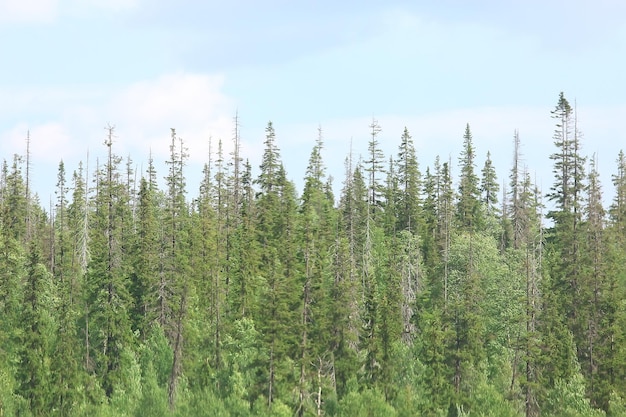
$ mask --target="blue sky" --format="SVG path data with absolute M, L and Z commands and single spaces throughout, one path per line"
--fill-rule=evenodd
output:
M 267 121 L 273 121 L 288 175 L 299 185 L 320 124 L 327 144 L 323 155 L 338 190 L 343 180 L 343 162 L 352 145 L 356 158 L 367 151 L 368 126 L 375 117 L 383 129 L 380 140 L 387 157 L 396 152 L 404 125 L 414 138 L 422 171 L 439 156 L 456 164 L 466 123 L 470 123 L 481 169 L 487 151 L 491 152 L 501 180 L 508 175 L 514 130 L 519 129 L 525 163 L 546 192 L 553 182 L 549 154 L 553 151 L 551 111 L 561 90 L 572 103 L 577 103 L 585 154 L 597 153 L 605 192 L 609 194 L 618 150 L 625 147 L 622 121 L 626 115 L 626 3 L 619 0 L 573 1 L 463 1 L 457 0 L 421 1 L 268 1 L 63 0 L 0 0 L 0 157 L 10 159 L 14 153 L 24 153 L 26 132 L 31 131 L 36 188 L 45 202 L 53 189 L 57 164 L 63 159 L 70 173 L 89 152 L 91 167 L 105 151 L 103 144 L 107 122 L 116 126 L 116 153 L 131 156 L 141 170 L 151 151 L 157 161 L 167 158 L 170 127 L 175 127 L 191 152 L 188 170 L 190 195 L 195 195 L 202 164 L 207 158 L 209 137 L 223 139 L 226 152 L 231 148 L 232 116 L 239 111 L 244 155 L 258 168 Z

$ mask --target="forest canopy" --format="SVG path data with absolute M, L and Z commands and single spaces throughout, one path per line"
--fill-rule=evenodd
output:
M 477 155 L 470 125 L 460 126 L 462 149 L 456 160 L 438 158 L 424 166 L 408 129 L 398 133 L 397 152 L 386 156 L 381 149 L 379 123 L 372 119 L 366 156 L 346 156 L 340 192 L 336 196 L 324 162 L 324 140 L 321 128 L 311 152 L 300 194 L 284 168 L 273 122 L 267 124 L 258 176 L 242 153 L 238 116 L 227 155 L 220 140 L 205 164 L 199 189 L 187 190 L 187 147 L 173 128 L 166 172 L 158 172 L 151 156 L 145 172 L 135 172 L 131 159 L 117 155 L 113 127 L 109 125 L 104 146 L 106 157 L 93 168 L 82 162 L 70 172 L 59 162 L 53 199 L 48 208 L 31 189 L 31 151 L 3 160 L 0 183 L 0 415 L 43 416 L 469 416 L 626 416 L 626 156 L 620 151 L 609 184 L 601 184 L 594 155 L 584 155 L 576 111 L 561 92 L 551 113 L 554 123 L 550 156 L 554 176 L 548 192 L 540 191 L 524 163 L 519 132 L 513 134 L 506 178 L 498 178 L 491 154 Z M 605 203 L 602 187 L 611 187 L 613 200 Z

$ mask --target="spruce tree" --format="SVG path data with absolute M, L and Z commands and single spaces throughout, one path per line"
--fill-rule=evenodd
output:
M 168 393 L 170 409 L 174 408 L 175 404 L 178 382 L 183 370 L 184 336 L 184 328 L 188 318 L 188 312 L 190 291 L 189 238 L 189 210 L 186 200 L 186 183 L 184 171 L 188 155 L 183 139 L 177 136 L 175 129 L 171 129 L 170 156 L 168 161 L 167 189 L 164 220 L 163 247 L 165 257 L 164 268 L 161 282 L 159 286 L 163 315 L 161 319 L 169 337 L 173 353 L 172 367 L 168 384 Z
M 622 236 L 626 237 L 626 155 L 623 150 L 620 150 L 617 159 L 617 173 L 612 176 L 612 182 L 615 189 L 615 195 L 609 211 L 610 218 L 612 224 Z
M 5 186 L 3 191 L 2 206 L 2 216 L 5 226 L 5 230 L 13 238 L 22 244 L 26 236 L 26 222 L 28 207 L 28 201 L 26 195 L 26 185 L 22 173 L 22 157 L 14 154 L 10 172 L 5 164 L 3 175 L 5 179 Z
M 475 166 L 475 150 L 469 124 L 467 124 L 463 138 L 463 148 L 459 160 L 461 170 L 458 191 L 458 197 L 456 217 L 461 230 L 472 231 L 480 230 L 482 223 L 481 216 L 479 180 L 477 176 L 474 172 Z
M 89 308 L 89 332 L 86 336 L 90 343 L 88 348 L 95 362 L 95 370 L 107 395 L 112 395 L 116 388 L 124 383 L 122 377 L 126 363 L 125 348 L 132 345 L 132 331 L 129 313 L 132 307 L 132 301 L 129 291 L 130 282 L 123 248 L 125 233 L 129 229 L 127 224 L 130 214 L 125 184 L 121 180 L 119 167 L 121 159 L 112 152 L 114 127 L 108 127 L 108 134 L 105 144 L 107 148 L 107 159 L 105 165 L 97 174 L 97 193 L 95 197 L 95 211 L 90 222 L 90 246 L 91 258 L 87 268 L 87 283 L 89 290 L 88 302 Z
M 454 210 L 453 205 L 454 193 L 452 186 L 451 168 L 449 161 L 442 164 L 444 165 L 435 164 L 437 180 L 437 192 L 438 196 L 437 201 L 438 227 L 438 246 L 441 254 L 442 260 L 440 267 L 443 273 L 437 275 L 442 277 L 441 282 L 433 285 L 432 288 L 440 288 L 439 293 L 445 309 L 448 302 L 450 249 L 453 233 L 453 222 Z
M 257 237 L 261 250 L 260 267 L 265 279 L 264 293 L 260 301 L 263 308 L 259 315 L 260 327 L 265 336 L 265 346 L 268 353 L 268 367 L 261 383 L 264 387 L 262 394 L 266 395 L 268 406 L 271 407 L 281 389 L 285 387 L 288 377 L 285 367 L 287 358 L 296 356 L 300 326 L 297 319 L 298 303 L 296 284 L 299 272 L 295 256 L 297 252 L 296 243 L 296 225 L 297 207 L 294 185 L 287 179 L 276 141 L 273 125 L 269 121 L 266 131 L 265 149 L 262 159 L 260 175 L 257 180 L 260 190 L 257 203 L 257 219 L 256 223 Z
M 158 200 L 159 192 L 154 175 L 153 157 L 149 157 L 148 178 L 144 176 L 140 179 L 136 217 L 137 238 L 134 249 L 134 260 L 132 280 L 132 293 L 134 300 L 133 326 L 145 337 L 150 332 L 150 328 L 155 325 L 163 326 L 165 321 L 165 301 L 160 297 L 163 295 L 160 286 L 162 276 L 164 272 L 161 254 L 161 238 L 162 229 L 160 225 L 161 213 Z
M 29 257 L 27 266 L 23 305 L 24 309 L 21 317 L 22 329 L 19 379 L 20 383 L 19 393 L 28 401 L 30 409 L 34 416 L 46 416 L 51 408 L 51 404 L 56 394 L 52 380 L 50 365 L 52 350 L 55 318 L 53 314 L 55 293 L 51 276 L 43 264 L 36 242 L 32 240 L 29 246 Z
M 369 127 L 371 128 L 370 137 L 368 144 L 368 159 L 364 161 L 364 170 L 368 176 L 368 200 L 370 209 L 370 213 L 374 214 L 379 209 L 382 202 L 382 193 L 383 187 L 380 181 L 380 176 L 384 171 L 384 154 L 380 148 L 379 135 L 382 130 L 378 124 L 377 120 L 373 119 Z
M 325 190 L 325 168 L 322 158 L 323 140 L 321 128 L 319 128 L 316 142 L 311 153 L 306 173 L 304 189 L 302 193 L 300 238 L 304 269 L 304 281 L 302 287 L 301 306 L 300 369 L 298 414 L 303 415 L 307 409 L 313 410 L 316 402 L 310 400 L 315 389 L 323 386 L 321 379 L 328 380 L 325 370 L 332 361 L 329 346 L 331 342 L 331 325 L 327 311 L 336 307 L 332 302 L 332 282 L 329 262 L 334 236 L 333 231 L 336 226 L 332 200 Z M 328 394 L 318 392 L 317 404 Z
M 585 187 L 583 179 L 585 158 L 581 156 L 580 133 L 576 124 L 576 114 L 562 92 L 551 116 L 556 120 L 556 129 L 554 135 L 554 143 L 558 150 L 549 157 L 554 161 L 555 182 L 547 198 L 555 203 L 555 208 L 548 213 L 548 217 L 554 221 L 553 239 L 549 243 L 549 252 L 551 261 L 550 272 L 552 283 L 549 292 L 555 295 L 556 308 L 560 317 L 566 317 L 566 324 L 569 332 L 573 334 L 574 349 L 583 342 L 586 333 L 581 325 L 580 314 L 587 310 L 577 295 L 581 289 L 583 276 L 581 248 L 582 236 L 582 212 L 583 194 Z M 573 371 L 567 371 L 568 363 L 562 363 L 561 371 L 570 376 Z M 561 351 L 560 355 L 565 358 L 570 353 Z M 566 345 L 562 349 L 570 349 Z
M 602 203 L 602 192 L 597 165 L 597 160 L 595 156 L 591 161 L 588 182 L 587 200 L 584 215 L 585 232 L 587 237 L 583 243 L 584 255 L 582 261 L 585 267 L 583 274 L 582 288 L 578 295 L 586 307 L 581 311 L 580 326 L 585 334 L 578 347 L 581 370 L 586 379 L 587 393 L 593 405 L 608 409 L 611 388 L 608 383 L 598 376 L 598 368 L 604 368 L 610 356 L 606 346 L 607 340 L 603 340 L 605 317 L 604 300 L 610 290 L 608 283 L 608 273 L 606 259 L 608 251 L 605 234 L 605 213 Z
M 487 152 L 487 154 L 484 166 L 481 172 L 482 176 L 480 185 L 481 199 L 488 215 L 497 215 L 497 210 L 499 187 L 500 189 L 495 169 L 492 161 L 490 152 Z
M 556 106 L 551 115 L 556 121 L 556 127 L 553 138 L 558 151 L 549 156 L 554 162 L 555 183 L 546 197 L 554 203 L 554 208 L 548 212 L 548 217 L 554 224 L 547 238 L 546 261 L 549 269 L 541 284 L 542 306 L 538 320 L 541 338 L 542 355 L 538 359 L 538 369 L 537 378 L 545 391 L 540 394 L 540 405 L 545 402 L 550 389 L 554 389 L 557 383 L 570 381 L 577 376 L 580 357 L 579 347 L 586 333 L 580 326 L 582 317 L 587 309 L 577 295 L 581 289 L 583 272 L 583 266 L 581 250 L 582 236 L 582 211 L 584 159 L 580 154 L 580 133 L 576 125 L 575 111 L 561 92 Z
M 14 177 L 15 172 L 10 175 L 5 160 L 2 170 L 2 182 L 0 186 L 1 193 L 0 200 L 0 208 L 3 212 L 0 216 L 0 313 L 3 317 L 0 321 L 0 341 L 6 348 L 1 354 L 4 360 L 14 360 L 18 344 L 16 340 L 20 327 L 19 318 L 22 302 L 22 280 L 25 274 L 26 252 L 18 238 L 20 233 L 16 228 L 14 210 L 19 209 L 12 204 L 22 201 L 20 196 L 15 189 L 21 185 L 20 177 Z
M 243 166 L 241 181 L 241 194 L 240 220 L 234 232 L 232 241 L 233 253 L 231 260 L 232 267 L 231 302 L 231 309 L 238 318 L 251 317 L 255 314 L 258 306 L 257 299 L 259 290 L 258 271 L 261 262 L 259 258 L 261 245 L 257 238 L 256 222 L 257 214 L 257 203 L 253 186 L 252 169 L 247 159 Z
M 420 194 L 422 186 L 420 173 L 413 140 L 406 126 L 402 135 L 396 162 L 397 167 L 398 183 L 400 190 L 397 206 L 398 214 L 398 230 L 408 230 L 414 234 L 420 233 L 421 212 L 421 196 Z
M 54 257 L 53 270 L 58 291 L 58 323 L 55 343 L 50 365 L 52 377 L 51 383 L 56 390 L 52 407 L 58 410 L 60 414 L 66 414 L 84 404 L 84 400 L 79 393 L 79 389 L 86 383 L 86 376 L 81 359 L 84 353 L 81 349 L 78 321 L 83 312 L 85 296 L 84 278 L 86 263 L 81 260 L 87 243 L 83 234 L 86 233 L 84 224 L 86 215 L 85 202 L 85 187 L 82 178 L 82 172 L 73 174 L 73 192 L 72 203 L 68 205 L 65 197 L 66 191 L 63 162 L 59 167 L 57 187 L 57 201 L 54 225 L 56 242 L 54 246 L 56 254 Z
M 523 222 L 526 217 L 523 212 L 525 208 L 521 206 L 520 191 L 521 185 L 524 179 L 522 174 L 521 158 L 520 141 L 519 132 L 516 130 L 514 134 L 514 145 L 513 164 L 509 175 L 510 183 L 509 181 L 509 196 L 510 206 L 507 211 L 510 213 L 512 230 L 509 237 L 512 242 L 513 249 L 519 249 L 521 245 L 522 239 L 521 235 L 525 227 Z

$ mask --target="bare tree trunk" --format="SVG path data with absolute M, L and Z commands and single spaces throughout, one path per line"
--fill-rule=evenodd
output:
M 322 378 L 321 380 L 322 374 L 322 358 L 319 358 L 319 366 L 317 375 L 318 377 L 318 388 L 316 406 L 317 404 L 317 417 L 321 416 L 322 412 L 321 408 L 322 402 L 322 382 L 321 384 Z
M 274 375 L 275 371 L 274 366 L 274 341 L 273 339 L 271 345 L 270 349 L 269 366 L 268 390 L 268 407 L 271 408 L 273 401 L 273 395 Z

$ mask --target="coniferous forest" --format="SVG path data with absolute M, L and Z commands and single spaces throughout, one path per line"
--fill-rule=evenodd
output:
M 71 170 L 59 163 L 53 201 L 47 210 L 30 188 L 31 164 L 29 152 L 4 161 L 0 183 L 0 416 L 611 416 L 626 416 L 626 154 L 619 152 L 611 180 L 601 185 L 594 156 L 584 155 L 575 110 L 561 93 L 551 114 L 554 125 L 550 158 L 554 172 L 549 190 L 539 190 L 524 163 L 518 133 L 512 139 L 507 178 L 498 178 L 489 154 L 479 164 L 469 124 L 459 139 L 464 145 L 456 160 L 419 161 L 410 131 L 398 132 L 397 153 L 384 155 L 379 144 L 380 125 L 370 124 L 368 153 L 360 158 L 347 155 L 340 193 L 336 196 L 323 160 L 324 145 L 322 131 L 311 151 L 301 196 L 283 166 L 273 124 L 267 123 L 262 160 L 257 176 L 243 155 L 236 117 L 231 152 L 224 154 L 221 143 L 205 165 L 199 190 L 186 189 L 186 145 L 173 128 L 166 172 L 157 172 L 152 158 L 145 172 L 134 172 L 131 160 L 117 156 L 111 127 L 104 145 L 106 156 L 94 167 L 81 164 Z M 603 199 L 603 187 L 613 189 L 611 202 Z

